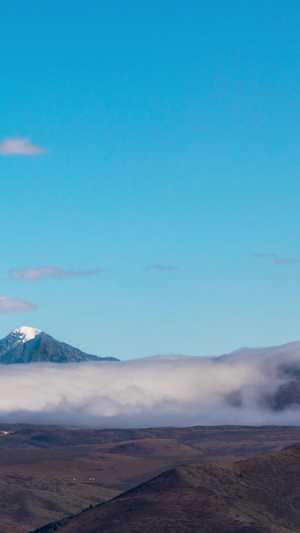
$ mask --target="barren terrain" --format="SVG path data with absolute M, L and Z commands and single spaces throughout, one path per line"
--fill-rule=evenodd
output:
M 0 527 L 1 533 L 25 533 L 50 522 L 75 514 L 88 507 L 109 500 L 166 471 L 183 464 L 211 463 L 215 465 L 226 466 L 239 459 L 255 456 L 283 448 L 300 441 L 300 429 L 296 427 L 252 427 L 230 426 L 179 428 L 119 429 L 89 430 L 89 429 L 0 424 L 0 486 L 1 494 Z

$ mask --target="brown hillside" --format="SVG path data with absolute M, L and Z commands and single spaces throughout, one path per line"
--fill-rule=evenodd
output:
M 54 530 L 60 533 L 116 533 L 146 533 L 156 531 L 160 532 L 235 533 L 295 533 L 300 531 L 300 444 L 282 451 L 237 462 L 226 468 L 213 465 L 197 465 L 181 466 L 164 473 L 108 502 L 85 511 L 59 524 L 38 529 L 35 533 L 49 533 Z
M 143 483 L 166 471 L 183 464 L 211 463 L 221 466 L 256 455 L 277 450 L 300 441 L 300 429 L 296 427 L 278 427 L 274 426 L 256 427 L 227 426 L 182 428 L 158 428 L 123 430 L 118 429 L 96 430 L 86 430 L 38 426 L 1 424 L 0 429 L 0 443 L 3 447 L 0 451 L 0 492 L 1 496 L 0 525 L 0 533 L 27 533 L 47 523 L 59 520 L 66 516 L 74 515 L 83 509 L 106 501 Z

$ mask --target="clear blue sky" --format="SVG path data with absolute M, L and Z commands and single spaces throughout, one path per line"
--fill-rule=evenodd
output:
M 0 299 L 0 338 L 21 325 L 33 326 L 91 353 L 127 358 L 166 353 L 215 355 L 241 347 L 272 345 L 300 339 L 299 152 L 299 51 L 300 3 L 295 1 L 195 1 L 146 1 L 12 0 L 0 3 L 1 66 L 1 96 L 0 101 L 1 247 Z

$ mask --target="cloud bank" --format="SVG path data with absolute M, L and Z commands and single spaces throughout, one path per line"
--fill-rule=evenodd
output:
M 45 277 L 68 278 L 72 278 L 80 276 L 88 276 L 98 274 L 103 272 L 104 270 L 99 268 L 91 271 L 73 271 L 65 270 L 49 266 L 45 266 L 47 267 L 33 268 L 29 267 L 25 269 L 11 269 L 10 274 L 15 280 L 24 282 L 31 281 L 36 281 L 41 279 Z
M 39 155 L 45 152 L 43 148 L 36 146 L 31 143 L 29 138 L 8 138 L 0 143 L 0 154 L 5 156 L 14 155 L 32 155 L 34 156 Z
M 34 363 L 19 365 L 1 365 L 0 370 L 0 416 L 2 421 L 62 424 L 73 424 L 95 427 L 126 427 L 177 426 L 227 424 L 259 425 L 264 424 L 300 424 L 300 401 L 293 403 L 293 393 L 300 390 L 300 342 L 284 346 L 263 350 L 241 350 L 232 354 L 216 358 L 173 356 L 158 356 L 122 362 L 92 362 L 73 364 Z M 292 401 L 287 402 L 288 393 Z
M 0 313 L 22 312 L 25 311 L 32 311 L 36 309 L 35 305 L 30 302 L 23 300 L 16 300 L 12 299 L 9 297 L 4 295 L 0 295 Z

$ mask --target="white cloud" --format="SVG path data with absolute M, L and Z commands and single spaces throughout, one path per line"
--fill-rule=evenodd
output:
M 46 277 L 67 278 L 71 278 L 81 276 L 88 276 L 98 274 L 104 272 L 104 270 L 99 268 L 94 270 L 88 271 L 72 271 L 61 269 L 55 267 L 45 266 L 47 267 L 33 268 L 29 267 L 25 269 L 12 269 L 10 272 L 11 276 L 16 280 L 24 282 L 31 281 L 36 281 Z
M 280 386 L 287 384 L 294 379 L 289 370 L 297 368 L 300 373 L 300 342 L 281 347 L 257 350 L 244 350 L 218 358 L 171 356 L 160 356 L 122 362 L 93 362 L 74 364 L 33 363 L 22 365 L 3 365 L 0 369 L 0 415 L 2 420 L 87 425 L 98 427 L 144 427 L 168 425 L 184 426 L 202 424 L 300 424 L 300 406 L 294 406 L 281 410 L 275 410 L 272 401 Z
M 8 138 L 0 143 L 0 154 L 5 156 L 14 155 L 39 155 L 45 152 L 43 148 L 36 146 L 31 143 L 29 138 Z
M 31 303 L 27 301 L 23 300 L 16 300 L 12 299 L 7 296 L 3 295 L 0 295 L 0 313 L 9 313 L 16 312 L 31 311 L 36 309 L 36 307 Z

